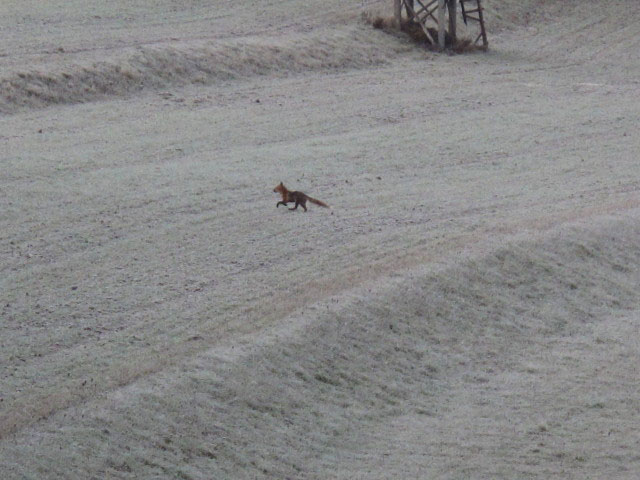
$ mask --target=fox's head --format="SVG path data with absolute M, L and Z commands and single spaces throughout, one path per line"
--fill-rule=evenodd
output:
M 274 188 L 273 192 L 278 193 L 283 193 L 287 190 L 286 189 L 284 185 L 283 182 L 281 182 Z

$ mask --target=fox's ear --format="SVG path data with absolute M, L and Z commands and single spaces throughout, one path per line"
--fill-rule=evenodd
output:
M 281 180 L 280 185 L 283 185 L 283 182 Z

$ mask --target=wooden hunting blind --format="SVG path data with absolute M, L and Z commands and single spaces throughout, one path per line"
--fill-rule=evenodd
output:
M 484 22 L 481 0 L 394 0 L 394 9 L 395 19 L 398 25 L 403 25 L 402 13 L 404 9 L 408 21 L 419 25 L 432 45 L 437 45 L 444 49 L 448 40 L 454 44 L 456 40 L 457 20 L 457 6 L 460 2 L 460 14 L 466 26 L 471 22 L 478 24 L 479 32 L 472 44 L 477 45 L 482 39 L 482 48 L 488 48 L 488 42 Z

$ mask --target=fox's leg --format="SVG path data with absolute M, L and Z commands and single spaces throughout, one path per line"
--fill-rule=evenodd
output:
M 306 212 L 307 212 L 306 203 L 306 199 L 303 199 L 300 203 L 300 204 L 304 210 Z
M 296 200 L 295 205 L 293 208 L 289 208 L 289 210 L 296 210 L 299 204 L 299 201 Z
M 277 206 L 278 209 L 279 205 L 281 205 L 281 204 L 286 206 L 287 204 L 287 202 L 281 201 L 279 201 L 276 206 Z

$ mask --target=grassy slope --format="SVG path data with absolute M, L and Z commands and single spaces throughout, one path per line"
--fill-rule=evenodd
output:
M 624 371 L 638 357 L 632 329 L 637 315 L 635 209 L 626 220 L 599 223 L 576 233 L 538 234 L 565 222 L 633 209 L 637 205 L 636 64 L 628 58 L 638 36 L 618 34 L 619 22 L 576 17 L 566 21 L 567 36 L 552 23 L 554 6 L 538 11 L 526 30 L 502 32 L 489 55 L 448 58 L 407 51 L 408 45 L 358 27 L 326 28 L 330 7 L 315 20 L 324 26 L 307 37 L 271 30 L 286 47 L 292 38 L 326 39 L 329 61 L 343 61 L 338 72 L 246 79 L 102 103 L 27 111 L 3 118 L 2 276 L 2 452 L 5 477 L 176 476 L 210 478 L 213 472 L 233 478 L 247 476 L 381 476 L 427 472 L 462 475 L 475 473 L 497 476 L 622 472 L 638 461 L 620 445 L 631 445 L 634 382 Z M 274 209 L 269 187 L 281 179 L 333 204 L 333 216 L 313 208 L 305 217 Z M 390 41 L 378 67 L 361 70 L 342 53 Z M 508 2 L 492 11 L 509 27 L 524 20 L 520 6 Z M 606 41 L 595 51 L 579 39 L 594 34 Z M 454 74 L 457 81 L 438 90 L 424 88 Z M 607 450 L 596 450 L 607 426 Z M 628 34 L 638 23 L 621 19 Z

